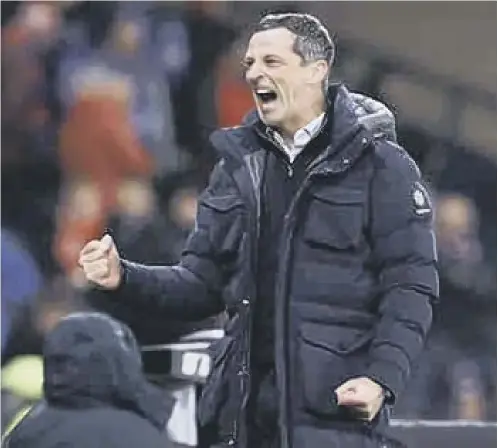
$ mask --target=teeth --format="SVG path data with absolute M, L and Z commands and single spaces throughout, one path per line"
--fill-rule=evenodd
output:
M 264 94 L 271 93 L 273 92 L 269 89 L 256 89 L 256 93 L 259 94 Z

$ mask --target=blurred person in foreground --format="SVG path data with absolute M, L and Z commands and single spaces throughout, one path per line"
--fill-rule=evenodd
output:
M 438 297 L 431 201 L 415 164 L 403 149 L 395 144 L 394 117 L 384 106 L 348 91 L 344 85 L 326 85 L 336 51 L 328 32 L 316 18 L 303 14 L 266 15 L 255 27 L 243 61 L 246 79 L 253 92 L 256 108 L 239 127 L 214 131 L 210 140 L 221 158 L 200 198 L 196 224 L 177 266 L 150 267 L 121 259 L 111 235 L 89 242 L 81 251 L 79 260 L 88 280 L 108 292 L 109 300 L 128 301 L 138 308 L 165 311 L 179 318 L 197 319 L 228 309 L 227 337 L 213 347 L 214 367 L 198 405 L 203 445 L 249 447 L 378 447 L 388 420 L 389 408 L 403 391 L 432 321 L 432 300 Z
M 140 351 L 131 330 L 117 321 L 99 313 L 75 313 L 64 318 L 47 337 L 44 346 L 44 381 L 43 385 L 44 399 L 32 407 L 24 417 L 4 438 L 2 446 L 13 448 L 68 446 L 75 447 L 164 448 L 168 446 L 164 431 L 174 402 L 163 391 L 148 383 L 143 374 Z

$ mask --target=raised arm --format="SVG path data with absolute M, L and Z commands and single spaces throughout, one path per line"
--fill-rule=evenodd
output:
M 160 310 L 176 318 L 188 320 L 198 320 L 218 313 L 223 310 L 221 295 L 224 282 L 226 263 L 234 256 L 233 252 L 237 250 L 236 244 L 221 244 L 215 238 L 224 230 L 223 215 L 218 212 L 216 204 L 231 198 L 234 208 L 242 205 L 229 175 L 223 169 L 222 161 L 214 169 L 208 186 L 200 197 L 196 224 L 188 239 L 179 264 L 172 266 L 148 266 L 121 259 L 115 244 L 110 235 L 105 235 L 102 239 L 89 242 L 80 252 L 80 263 L 89 281 L 108 293 L 114 300 L 122 300 L 143 307 L 149 307 L 151 311 Z M 232 229 L 232 234 L 238 234 L 237 229 Z

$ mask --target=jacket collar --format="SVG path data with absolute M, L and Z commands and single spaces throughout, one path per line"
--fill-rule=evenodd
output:
M 336 159 L 347 162 L 344 167 L 350 166 L 361 154 L 374 138 L 374 134 L 362 124 L 355 113 L 356 105 L 351 97 L 347 88 L 342 84 L 331 84 L 327 92 L 327 102 L 328 106 L 321 130 L 314 139 L 323 139 L 327 159 Z M 248 154 L 259 150 L 263 144 L 272 144 L 272 137 L 273 130 L 264 124 L 259 117 L 256 110 L 252 110 L 244 119 L 241 125 L 236 127 L 217 130 L 211 135 L 210 140 L 220 156 L 230 159 L 236 159 L 240 161 Z

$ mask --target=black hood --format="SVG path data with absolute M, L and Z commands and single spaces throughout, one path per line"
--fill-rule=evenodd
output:
M 47 337 L 44 346 L 44 392 L 46 401 L 51 405 L 82 409 L 97 406 L 107 406 L 132 411 L 147 419 L 157 427 L 163 429 L 170 415 L 174 401 L 162 391 L 148 382 L 144 376 L 140 351 L 134 335 L 127 326 L 101 313 L 75 313 L 63 319 Z

